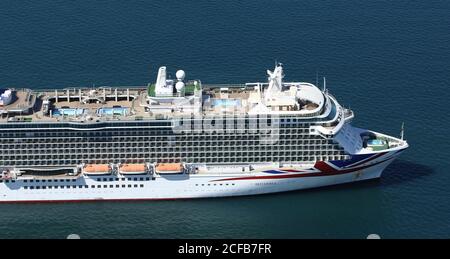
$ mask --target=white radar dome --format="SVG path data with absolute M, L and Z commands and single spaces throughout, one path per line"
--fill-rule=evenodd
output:
M 175 86 L 178 92 L 179 92 L 184 88 L 185 84 L 183 82 L 179 81 L 180 82 L 177 82 Z
M 176 78 L 180 81 L 184 80 L 185 76 L 185 72 L 182 70 L 178 70 L 176 73 Z

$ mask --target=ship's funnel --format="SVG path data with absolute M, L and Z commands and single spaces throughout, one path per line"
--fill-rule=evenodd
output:
M 156 84 L 156 87 L 165 87 L 166 83 L 166 76 L 167 78 L 166 72 L 166 68 L 167 67 L 163 66 L 159 68 Z
M 155 92 L 156 96 L 172 96 L 173 92 L 173 80 L 169 80 L 165 79 L 167 78 L 166 68 L 167 67 L 163 66 L 159 68 L 158 75 L 155 88 Z

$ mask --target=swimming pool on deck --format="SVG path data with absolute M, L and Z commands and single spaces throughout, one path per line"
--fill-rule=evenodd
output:
M 122 107 L 114 107 L 110 108 L 101 108 L 97 110 L 97 114 L 101 116 L 103 115 L 110 116 L 118 115 L 119 116 L 124 116 L 128 114 L 129 110 L 128 108 Z
M 217 107 L 217 106 L 228 107 L 233 107 L 231 106 L 237 107 L 241 106 L 241 100 L 237 99 L 213 99 L 212 102 L 212 106 Z
M 79 108 L 60 108 L 53 111 L 53 116 L 79 116 L 85 113 L 85 109 Z
M 371 139 L 367 141 L 367 144 L 370 145 L 381 145 L 381 146 L 386 144 L 387 143 L 383 140 L 379 139 Z

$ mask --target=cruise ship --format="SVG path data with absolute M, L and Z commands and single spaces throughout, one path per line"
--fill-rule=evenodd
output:
M 31 90 L 8 88 L 1 89 L 0 112 L 0 202 L 62 202 L 71 201 L 180 199 L 253 195 L 291 191 L 379 178 L 386 167 L 408 147 L 402 133 L 399 138 L 352 126 L 353 111 L 340 105 L 337 100 L 325 87 L 303 82 L 285 82 L 282 64 L 276 64 L 273 71 L 267 70 L 268 81 L 231 85 L 202 84 L 200 80 L 187 80 L 185 71 L 179 70 L 172 76 L 161 66 L 155 81 L 145 86 L 115 87 L 85 87 Z

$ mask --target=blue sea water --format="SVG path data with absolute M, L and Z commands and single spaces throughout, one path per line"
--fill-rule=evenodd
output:
M 14 204 L 0 205 L 0 238 L 64 238 L 73 232 L 84 238 L 364 238 L 373 232 L 384 238 L 450 238 L 449 120 L 450 46 L 450 1 L 429 0 L 425 1 L 412 0 L 336 1 L 332 0 L 178 1 L 131 1 L 2 0 L 0 6 L 0 88 L 17 87 L 44 88 L 101 85 L 142 85 L 155 81 L 158 67 L 165 64 L 171 72 L 184 68 L 188 78 L 200 78 L 205 83 L 240 83 L 266 80 L 265 69 L 272 69 L 276 59 L 285 65 L 286 80 L 316 81 L 316 74 L 327 77 L 327 87 L 342 104 L 355 110 L 354 125 L 398 136 L 403 121 L 410 148 L 387 169 L 380 180 L 313 190 L 250 197 L 156 202 L 111 202 L 60 204 Z

